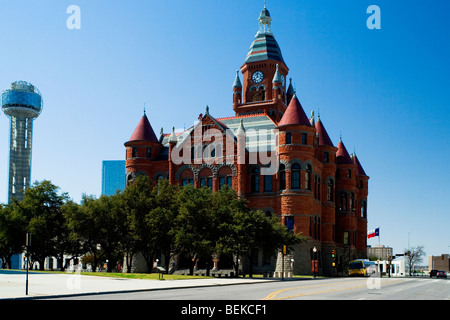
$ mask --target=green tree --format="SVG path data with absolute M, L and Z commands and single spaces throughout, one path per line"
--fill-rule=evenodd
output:
M 133 183 L 127 186 L 121 196 L 121 206 L 127 217 L 128 233 L 123 239 L 123 244 L 126 255 L 127 272 L 130 272 L 133 258 L 136 253 L 141 253 L 146 262 L 148 272 L 152 272 L 153 262 L 158 249 L 156 243 L 156 230 L 151 227 L 151 222 L 149 218 L 150 211 L 155 208 L 153 187 L 151 182 L 147 176 L 142 175 L 137 177 Z
M 81 210 L 81 206 L 70 200 L 63 204 L 61 208 L 63 215 L 65 219 L 65 223 L 64 230 L 66 235 L 61 244 L 59 244 L 60 249 L 58 250 L 60 258 L 61 259 L 60 264 L 64 269 L 66 266 L 62 264 L 63 254 L 72 255 L 72 259 L 77 259 L 83 255 L 86 251 L 84 250 L 83 241 L 78 235 L 76 231 L 72 222 L 74 220 L 80 215 Z
M 14 207 L 24 217 L 27 222 L 26 231 L 32 234 L 32 240 L 30 250 L 30 260 L 39 262 L 40 269 L 44 270 L 45 257 L 58 256 L 58 247 L 64 240 L 67 235 L 65 228 L 66 224 L 61 208 L 66 201 L 70 200 L 67 193 L 59 194 L 59 187 L 44 179 L 43 181 L 34 183 L 32 187 L 28 188 L 25 192 L 23 200 Z
M 164 179 L 165 180 L 159 180 L 157 186 L 153 190 L 154 208 L 150 212 L 147 219 L 148 227 L 154 231 L 155 235 L 155 245 L 161 251 L 165 258 L 165 269 L 168 274 L 170 268 L 169 264 L 172 257 L 180 252 L 180 246 L 176 240 L 176 235 L 177 231 L 176 227 L 176 223 L 179 212 L 179 200 L 176 195 L 180 192 L 179 187 L 169 184 L 168 180 Z
M 17 210 L 13 210 L 17 203 L 14 202 L 7 206 L 5 206 L 0 204 L 0 258 L 2 261 L 2 268 L 6 269 L 11 268 L 11 257 L 15 254 L 23 252 L 25 241 L 25 236 L 26 222 L 22 215 Z
M 240 257 L 246 256 L 251 262 L 254 256 L 259 250 L 263 250 L 264 254 L 270 255 L 274 254 L 284 245 L 292 246 L 304 240 L 304 238 L 288 231 L 286 227 L 281 224 L 279 219 L 274 217 L 269 217 L 259 211 L 249 209 L 244 199 L 239 200 L 236 196 L 235 191 L 229 188 L 224 188 L 213 195 L 213 206 L 215 214 L 217 218 L 217 233 L 219 236 L 216 243 L 216 251 L 220 254 L 230 254 L 234 256 L 234 262 L 235 274 L 238 275 L 239 262 Z M 252 263 L 250 264 L 250 277 L 253 274 Z
M 99 223 L 95 217 L 91 208 L 96 200 L 94 196 L 83 194 L 82 197 L 82 204 L 79 208 L 70 210 L 67 208 L 65 215 L 68 221 L 69 229 L 72 231 L 70 236 L 74 241 L 78 241 L 81 245 L 81 252 L 90 257 L 89 261 L 91 264 L 94 271 L 95 271 L 103 256 L 103 252 L 98 245 L 99 237 L 98 231 L 99 227 Z
M 211 191 L 208 187 L 196 188 L 189 184 L 180 189 L 178 194 L 179 210 L 175 223 L 176 244 L 191 262 L 189 268 L 191 276 L 192 275 L 196 264 L 200 258 L 204 258 L 208 263 L 215 247 L 214 238 L 214 216 L 211 209 Z M 206 268 L 209 270 L 209 263 Z
M 122 261 L 124 251 L 121 246 L 121 240 L 128 231 L 127 218 L 120 205 L 120 194 L 116 194 L 111 196 L 104 195 L 97 199 L 84 197 L 81 211 L 84 213 L 84 223 L 92 224 L 89 227 L 89 231 L 83 235 L 90 240 L 91 253 L 95 255 L 100 252 L 97 246 L 100 245 L 100 249 L 103 251 L 104 257 L 107 261 L 107 271 L 111 272 L 118 262 Z

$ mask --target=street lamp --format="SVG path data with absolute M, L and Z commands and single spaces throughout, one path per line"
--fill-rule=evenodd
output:
M 317 248 L 315 247 L 313 247 L 313 259 L 312 264 L 313 272 L 313 276 L 315 279 L 318 269 L 317 271 L 318 266 L 317 259 Z

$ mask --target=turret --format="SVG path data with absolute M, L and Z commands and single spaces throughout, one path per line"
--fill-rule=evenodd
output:
M 280 167 L 278 180 L 280 185 L 281 197 L 280 201 L 282 219 L 285 224 L 293 224 L 295 233 L 302 233 L 306 235 L 310 234 L 308 226 L 309 226 L 310 211 L 314 204 L 313 192 L 314 188 L 313 173 L 315 169 L 314 165 L 315 161 L 314 143 L 315 135 L 315 128 L 311 126 L 310 122 L 303 109 L 297 97 L 294 95 L 282 118 L 277 127 L 278 131 L 278 151 L 280 162 Z
M 290 105 L 289 104 L 291 100 L 295 94 L 295 92 L 292 83 L 292 78 L 289 79 L 289 84 L 288 88 L 286 92 L 286 105 Z
M 283 80 L 279 71 L 279 64 L 276 65 L 276 69 L 272 82 L 273 86 L 272 87 L 272 98 L 274 102 L 278 101 L 280 100 L 284 102 L 284 97 Z
M 145 174 L 152 178 L 151 161 L 157 158 L 162 148 L 162 146 L 155 134 L 144 111 L 144 114 L 140 120 L 130 139 L 124 144 L 126 148 L 126 159 L 127 183 L 133 181 L 136 176 L 140 174 Z
M 239 77 L 239 70 L 236 70 L 236 75 L 235 80 L 233 84 L 233 110 L 235 110 L 235 112 L 237 108 L 242 102 L 242 84 Z

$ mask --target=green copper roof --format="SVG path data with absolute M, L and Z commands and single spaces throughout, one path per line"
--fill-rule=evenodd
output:
M 284 60 L 282 56 L 281 51 L 274 37 L 271 33 L 264 33 L 258 32 L 255 39 L 251 45 L 245 61 L 245 63 L 253 62 L 257 61 L 270 60 L 280 61 L 284 63 Z

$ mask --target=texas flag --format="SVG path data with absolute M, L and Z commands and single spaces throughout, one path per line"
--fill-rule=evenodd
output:
M 370 238 L 374 237 L 379 236 L 379 228 L 377 228 L 368 232 L 368 238 Z

